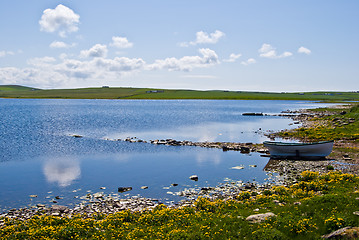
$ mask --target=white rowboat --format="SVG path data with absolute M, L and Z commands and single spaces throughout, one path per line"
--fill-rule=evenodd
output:
M 266 141 L 262 143 L 268 148 L 271 157 L 274 158 L 323 158 L 327 156 L 331 153 L 334 141 L 326 141 L 310 143 L 294 143 L 280 142 Z

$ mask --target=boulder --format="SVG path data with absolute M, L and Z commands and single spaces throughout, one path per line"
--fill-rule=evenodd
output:
M 257 214 L 251 215 L 246 218 L 246 220 L 252 223 L 260 223 L 267 220 L 269 218 L 277 216 L 273 213 L 271 212 L 267 212 L 269 213 Z
M 51 210 L 53 212 L 58 212 L 62 213 L 70 211 L 69 210 L 69 208 L 65 206 L 59 205 L 52 205 Z
M 321 238 L 328 239 L 358 239 L 359 237 L 359 227 L 346 227 L 339 229 L 329 234 L 321 236 L 323 237 Z

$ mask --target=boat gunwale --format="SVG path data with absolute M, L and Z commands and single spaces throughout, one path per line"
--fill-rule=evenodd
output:
M 335 140 L 332 140 L 328 141 L 313 142 L 305 143 L 298 143 L 282 142 L 268 141 L 264 141 L 263 143 L 264 145 L 281 146 L 304 146 L 317 145 L 322 144 L 333 143 L 334 141 Z

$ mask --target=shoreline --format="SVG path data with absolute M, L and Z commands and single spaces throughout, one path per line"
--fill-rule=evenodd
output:
M 219 184 L 218 186 L 199 189 L 192 188 L 177 193 L 188 198 L 168 207 L 177 208 L 187 206 L 192 206 L 195 200 L 199 197 L 205 197 L 212 200 L 219 199 L 225 200 L 234 199 L 236 195 L 244 191 L 256 192 L 270 189 L 273 186 L 286 186 L 291 185 L 297 182 L 302 172 L 308 170 L 315 171 L 322 174 L 336 170 L 345 173 L 357 173 L 359 160 L 356 158 L 345 159 L 345 154 L 342 159 L 329 159 L 312 161 L 306 160 L 278 160 L 270 159 L 265 167 L 270 173 L 278 173 L 278 178 L 267 183 L 260 185 L 253 182 L 230 182 Z M 71 217 L 79 213 L 85 217 L 91 217 L 95 214 L 112 214 L 118 212 L 127 210 L 140 212 L 150 210 L 161 204 L 160 200 L 140 197 L 133 197 L 125 199 L 115 198 L 103 194 L 95 193 L 88 195 L 88 202 L 78 204 L 71 208 L 59 205 L 52 205 L 50 208 L 42 204 L 28 208 L 10 209 L 8 212 L 0 214 L 0 217 L 7 217 L 13 219 L 25 220 L 40 215 L 48 215 L 66 217 Z M 239 151 L 244 154 L 252 152 L 268 153 L 266 148 L 262 144 L 244 143 L 220 142 L 202 142 L 178 141 L 171 139 L 165 140 L 156 140 L 147 142 L 153 144 L 163 144 L 175 146 L 195 146 L 211 148 L 218 148 L 224 151 Z M 286 112 L 278 115 L 284 117 L 289 117 L 298 122 L 304 127 L 308 128 L 318 124 L 310 119 L 327 116 L 328 112 L 317 112 L 314 114 L 309 110 L 300 110 L 298 111 Z M 334 154 L 342 154 L 335 152 L 338 147 L 349 143 L 345 141 L 340 141 L 335 143 Z M 136 138 L 128 138 L 120 141 L 139 142 L 146 142 Z M 271 133 L 269 137 L 274 137 L 278 135 Z M 82 136 L 72 135 L 77 138 Z

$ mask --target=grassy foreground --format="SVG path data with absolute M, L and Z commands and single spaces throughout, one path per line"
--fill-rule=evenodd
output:
M 294 93 L 282 93 L 260 92 L 234 91 L 222 91 L 218 90 L 208 91 L 182 90 L 155 89 L 143 88 L 92 88 L 70 89 L 57 89 L 45 90 L 13 85 L 0 85 L 0 98 L 47 98 L 82 99 L 222 99 L 245 100 L 302 100 L 325 101 L 359 101 L 359 92 L 316 92 Z
M 297 183 L 289 187 L 279 186 L 262 191 L 244 191 L 233 200 L 209 200 L 205 198 L 199 198 L 192 207 L 185 207 L 174 209 L 161 205 L 152 211 L 138 212 L 124 211 L 109 215 L 96 214 L 91 218 L 76 216 L 69 218 L 50 216 L 40 216 L 24 221 L 20 220 L 2 219 L 3 225 L 0 229 L 0 239 L 7 239 L 320 239 L 322 235 L 346 226 L 359 227 L 359 217 L 355 212 L 359 211 L 359 177 L 355 175 L 332 172 L 321 175 L 315 172 L 305 171 Z M 277 215 L 260 223 L 250 223 L 246 219 L 250 214 L 271 212 Z

